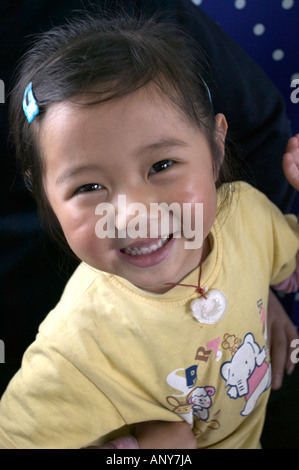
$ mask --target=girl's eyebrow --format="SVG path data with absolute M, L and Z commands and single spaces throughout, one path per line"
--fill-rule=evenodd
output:
M 91 164 L 89 165 L 82 165 L 68 169 L 60 174 L 57 178 L 55 184 L 57 186 L 62 184 L 69 179 L 70 179 L 78 174 L 82 173 L 86 171 L 94 171 L 98 170 L 98 166 L 95 164 Z
M 172 138 L 168 138 L 170 139 L 162 139 L 156 142 L 151 143 L 141 148 L 141 151 L 153 151 L 165 148 L 185 147 L 188 146 L 188 143 L 184 141 L 178 139 Z

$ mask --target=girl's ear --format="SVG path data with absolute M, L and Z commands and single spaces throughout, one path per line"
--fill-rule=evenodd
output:
M 215 116 L 216 128 L 216 137 L 219 145 L 224 156 L 225 146 L 225 140 L 227 132 L 228 126 L 225 116 L 221 113 L 219 113 Z
M 219 174 L 220 169 L 224 159 L 225 153 L 225 142 L 228 126 L 226 119 L 224 115 L 220 113 L 218 113 L 215 117 L 216 128 L 215 131 L 215 136 L 219 150 L 219 154 L 220 158 L 218 160 L 217 165 L 215 168 L 215 182 L 218 180 Z

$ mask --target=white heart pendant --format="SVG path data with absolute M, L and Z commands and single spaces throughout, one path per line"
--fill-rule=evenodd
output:
M 201 323 L 209 324 L 213 324 L 219 321 L 223 316 L 225 312 L 227 307 L 227 303 L 226 298 L 222 291 L 215 289 L 206 293 L 206 298 L 202 297 L 193 300 L 190 305 L 192 310 L 193 316 Z

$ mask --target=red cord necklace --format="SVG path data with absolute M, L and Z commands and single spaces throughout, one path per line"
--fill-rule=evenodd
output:
M 179 286 L 189 287 L 193 287 L 196 288 L 197 292 L 202 295 L 206 300 L 207 298 L 207 297 L 204 290 L 200 285 L 202 272 L 203 254 L 202 253 L 201 259 L 199 265 L 199 274 L 198 285 L 193 285 L 178 283 L 166 283 L 166 285 Z
M 203 256 L 203 252 L 201 258 L 199 265 L 199 274 L 198 285 L 194 285 L 178 283 L 165 283 L 168 285 L 177 286 L 192 287 L 196 288 L 197 292 L 202 296 L 192 300 L 190 306 L 193 315 L 196 320 L 201 323 L 208 324 L 213 324 L 219 321 L 223 316 L 227 308 L 227 302 L 226 297 L 221 290 L 215 289 L 208 290 L 207 287 L 205 291 L 200 285 L 201 281 L 202 270 Z

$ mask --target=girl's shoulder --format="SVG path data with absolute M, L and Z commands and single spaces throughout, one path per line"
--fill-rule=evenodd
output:
M 279 208 L 262 192 L 256 188 L 252 185 L 244 181 L 235 181 L 235 182 L 223 184 L 220 190 L 222 194 L 222 198 L 230 195 L 231 197 L 226 200 L 234 204 L 232 205 L 241 210 L 247 210 L 252 213 L 257 212 L 269 211 L 270 210 L 281 212 Z
M 242 181 L 237 181 L 225 184 L 220 190 L 222 209 L 219 213 L 218 217 L 222 223 L 221 225 L 226 227 L 231 232 L 232 228 L 238 228 L 242 227 L 246 230 L 250 230 L 251 234 L 256 229 L 265 233 L 283 229 L 298 233 L 298 222 L 297 217 L 293 214 L 284 215 L 280 209 L 262 192 L 246 182 Z
M 92 289 L 95 283 L 98 283 L 106 277 L 103 272 L 96 269 L 83 262 L 81 262 L 75 270 L 68 281 L 64 289 L 61 299 L 63 302 L 66 298 L 70 298 L 74 301 L 85 295 L 87 293 Z
M 101 288 L 105 289 L 105 283 L 107 284 L 105 273 L 95 269 L 84 263 L 82 261 L 72 274 L 65 287 L 60 299 L 51 311 L 47 315 L 39 327 L 39 331 L 47 334 L 51 331 L 56 331 L 70 328 L 79 329 L 85 322 L 89 322 L 101 304 L 100 297 L 97 295 Z M 95 298 L 98 298 L 97 305 L 95 305 Z

